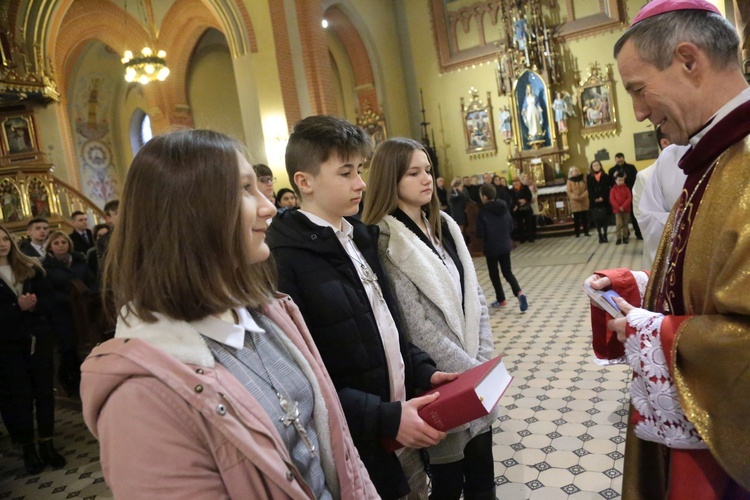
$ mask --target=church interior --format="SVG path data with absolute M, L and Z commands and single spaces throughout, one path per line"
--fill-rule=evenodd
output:
M 376 144 L 391 137 L 411 137 L 427 145 L 438 173 L 447 180 L 491 172 L 509 181 L 528 173 L 539 188 L 540 214 L 547 223 L 539 236 L 552 236 L 513 252 L 517 269 L 533 304 L 527 315 L 505 309 L 491 312 L 496 352 L 503 353 L 515 381 L 501 402 L 501 414 L 493 435 L 497 498 L 615 498 L 620 496 L 629 372 L 624 366 L 598 366 L 592 360 L 587 300 L 578 291 L 584 278 L 596 268 L 640 266 L 642 242 L 620 247 L 572 238 L 572 216 L 565 192 L 566 173 L 573 165 L 585 173 L 596 158 L 608 169 L 619 152 L 640 170 L 653 163 L 659 152 L 654 128 L 648 121 L 638 122 L 617 71 L 612 47 L 647 0 L 2 0 L 0 8 L 0 224 L 21 236 L 32 218 L 45 217 L 52 227 L 69 231 L 73 212 L 87 213 L 90 226 L 104 221 L 104 204 L 120 196 L 132 157 L 152 136 L 184 128 L 216 129 L 244 143 L 251 162 L 270 166 L 278 189 L 291 186 L 284 167 L 284 153 L 291 129 L 303 117 L 319 114 L 337 115 L 366 129 Z M 74 401 L 63 401 L 58 410 L 58 447 L 68 460 L 67 468 L 28 477 L 5 432 L 0 435 L 0 498 L 109 498 L 93 438 L 87 431 Z M 739 0 L 712 1 L 741 34 L 746 75 L 750 69 L 750 10 Z M 483 258 L 474 259 L 485 294 L 492 290 Z

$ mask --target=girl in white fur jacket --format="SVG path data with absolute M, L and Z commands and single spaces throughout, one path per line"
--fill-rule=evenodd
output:
M 420 143 L 405 137 L 385 141 L 377 149 L 371 161 L 367 201 L 363 215 L 363 222 L 380 226 L 379 250 L 391 284 L 399 302 L 404 325 L 411 342 L 429 354 L 435 361 L 439 369 L 448 372 L 462 372 L 492 358 L 493 343 L 485 297 L 478 283 L 472 260 L 458 225 L 446 214 L 439 211 L 439 202 L 433 186 L 434 176 L 428 154 Z M 495 413 L 454 430 L 439 444 L 428 449 L 432 472 L 432 499 L 458 499 L 463 491 L 464 499 L 495 499 L 495 492 L 491 432 L 491 426 L 496 417 Z

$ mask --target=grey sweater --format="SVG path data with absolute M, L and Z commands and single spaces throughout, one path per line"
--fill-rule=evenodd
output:
M 477 279 L 473 263 L 458 226 L 448 215 L 442 214 L 456 243 L 458 255 L 464 270 L 464 307 L 459 293 L 455 288 L 448 270 L 438 256 L 401 222 L 390 216 L 385 217 L 380 223 L 379 253 L 400 306 L 403 325 L 409 340 L 432 357 L 439 370 L 447 372 L 463 372 L 493 357 L 493 340 L 485 297 Z M 488 430 L 497 417 L 497 409 L 489 415 L 454 430 L 438 445 L 428 449 L 432 463 L 449 463 L 462 459 L 464 446 L 473 437 Z

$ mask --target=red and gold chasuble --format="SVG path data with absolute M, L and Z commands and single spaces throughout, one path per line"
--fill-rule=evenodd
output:
M 625 457 L 624 498 L 714 499 L 750 497 L 750 425 L 746 424 L 750 410 L 750 102 L 745 102 L 714 125 L 680 161 L 680 166 L 687 175 L 683 191 L 666 225 L 642 307 L 666 315 L 660 327 L 661 344 L 679 397 L 680 405 L 707 445 L 708 450 L 679 450 L 637 438 L 632 426 L 639 417 L 634 411 L 628 430 Z M 602 273 L 612 278 L 614 289 L 632 296 L 633 278 L 628 270 L 610 270 Z M 609 342 L 600 344 L 601 353 L 616 353 L 616 346 Z

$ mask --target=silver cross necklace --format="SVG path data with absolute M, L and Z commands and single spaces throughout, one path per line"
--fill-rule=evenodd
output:
M 292 401 L 278 390 L 270 373 L 265 366 L 262 357 L 251 332 L 247 332 L 265 374 L 265 377 L 250 366 L 237 356 L 237 358 L 241 363 L 249 369 L 271 388 L 275 393 L 279 401 L 279 405 L 285 414 L 279 419 L 285 427 L 294 426 L 301 439 L 310 453 L 314 456 L 316 451 L 315 447 L 312 443 L 303 424 L 300 419 L 299 401 Z

